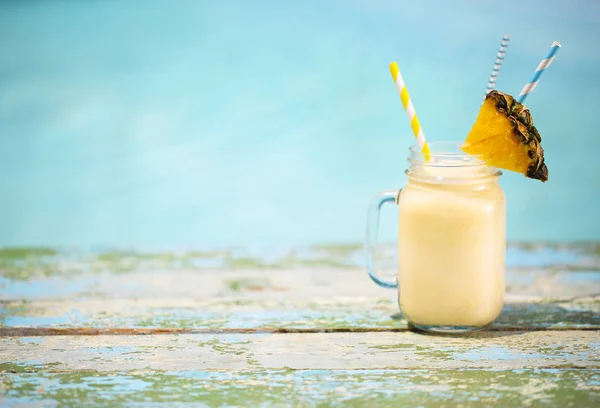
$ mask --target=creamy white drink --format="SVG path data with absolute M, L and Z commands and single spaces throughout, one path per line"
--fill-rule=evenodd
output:
M 499 314 L 503 305 L 505 265 L 505 201 L 504 194 L 497 181 L 498 177 L 490 174 L 489 167 L 451 164 L 445 168 L 441 162 L 434 166 L 426 165 L 413 169 L 408 182 L 399 197 L 398 275 L 400 307 L 406 319 L 418 326 L 449 326 L 482 327 L 492 322 Z

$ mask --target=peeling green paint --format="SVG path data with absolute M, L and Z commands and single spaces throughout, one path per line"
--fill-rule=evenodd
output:
M 248 291 L 262 291 L 272 286 L 268 279 L 244 278 L 233 280 L 226 280 L 225 283 L 230 290 L 235 292 Z
M 249 269 L 276 268 L 280 268 L 285 267 L 281 264 L 273 263 L 267 263 L 258 258 L 244 257 L 225 257 L 225 265 L 230 268 L 237 269 Z
M 52 256 L 58 254 L 58 251 L 52 248 L 46 247 L 5 247 L 0 249 L 0 259 L 6 260 L 11 259 L 21 260 L 33 257 L 48 256 Z
M 335 371 L 319 370 L 296 371 L 292 370 L 219 372 L 200 371 L 133 373 L 82 371 L 55 374 L 47 369 L 14 367 L 10 372 L 5 370 L 0 375 L 5 403 L 38 403 L 83 406 L 112 406 L 126 404 L 200 404 L 212 406 L 229 406 L 242 404 L 246 406 L 412 406 L 437 407 L 448 404 L 470 406 L 533 406 L 545 405 L 566 407 L 595 406 L 600 402 L 600 370 L 543 369 L 539 370 L 413 370 L 339 370 Z
M 431 347 L 417 346 L 414 348 L 416 349 L 415 354 L 421 356 L 427 357 L 429 359 L 448 361 L 454 358 L 454 350 L 435 349 Z
M 407 349 L 415 349 L 416 351 L 416 346 L 413 344 L 393 344 L 389 345 L 379 345 L 369 346 L 369 348 L 371 348 L 381 350 L 386 350 Z
M 222 355 L 244 355 L 249 353 L 249 349 L 243 345 L 251 343 L 247 340 L 237 341 L 232 342 L 221 339 L 216 337 L 212 339 L 204 342 L 200 342 L 199 345 L 202 347 L 209 347 L 213 351 Z

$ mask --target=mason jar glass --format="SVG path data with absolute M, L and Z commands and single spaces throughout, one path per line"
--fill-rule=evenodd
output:
M 502 309 L 505 289 L 506 207 L 504 193 L 498 182 L 501 174 L 497 169 L 487 166 L 483 161 L 460 150 L 460 143 L 452 142 L 430 143 L 431 154 L 426 157 L 415 145 L 409 149 L 407 183 L 403 189 L 382 191 L 373 198 L 369 208 L 366 243 L 368 273 L 378 285 L 389 288 L 398 288 L 399 307 L 412 328 L 431 332 L 458 333 L 479 330 L 488 326 L 498 317 Z M 398 237 L 398 260 L 397 275 L 392 279 L 386 279 L 379 270 L 376 252 L 380 209 L 386 203 L 397 203 L 399 216 Z

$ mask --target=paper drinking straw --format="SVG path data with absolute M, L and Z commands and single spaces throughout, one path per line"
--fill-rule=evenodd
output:
M 492 72 L 489 78 L 488 83 L 485 93 L 486 95 L 495 88 L 497 78 L 504 59 L 510 38 L 507 33 L 503 38 L 500 46 L 498 50 Z
M 418 145 L 426 160 L 429 160 L 430 151 L 423 132 L 418 118 L 404 82 L 396 62 L 392 62 L 389 67 L 392 76 L 400 94 L 400 98 L 404 107 L 407 116 Z
M 548 53 L 544 59 L 540 62 L 533 75 L 529 82 L 525 85 L 520 94 L 518 98 L 518 102 L 523 103 L 527 97 L 536 87 L 543 72 L 549 67 L 553 60 L 555 55 L 558 51 L 561 46 L 556 40 L 552 45 Z

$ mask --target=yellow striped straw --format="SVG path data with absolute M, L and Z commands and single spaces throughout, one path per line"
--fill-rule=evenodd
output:
M 426 160 L 429 160 L 430 152 L 429 147 L 423 132 L 418 118 L 404 82 L 396 62 L 392 62 L 389 67 L 392 76 L 400 94 L 400 98 L 404 107 L 407 116 L 418 145 Z

